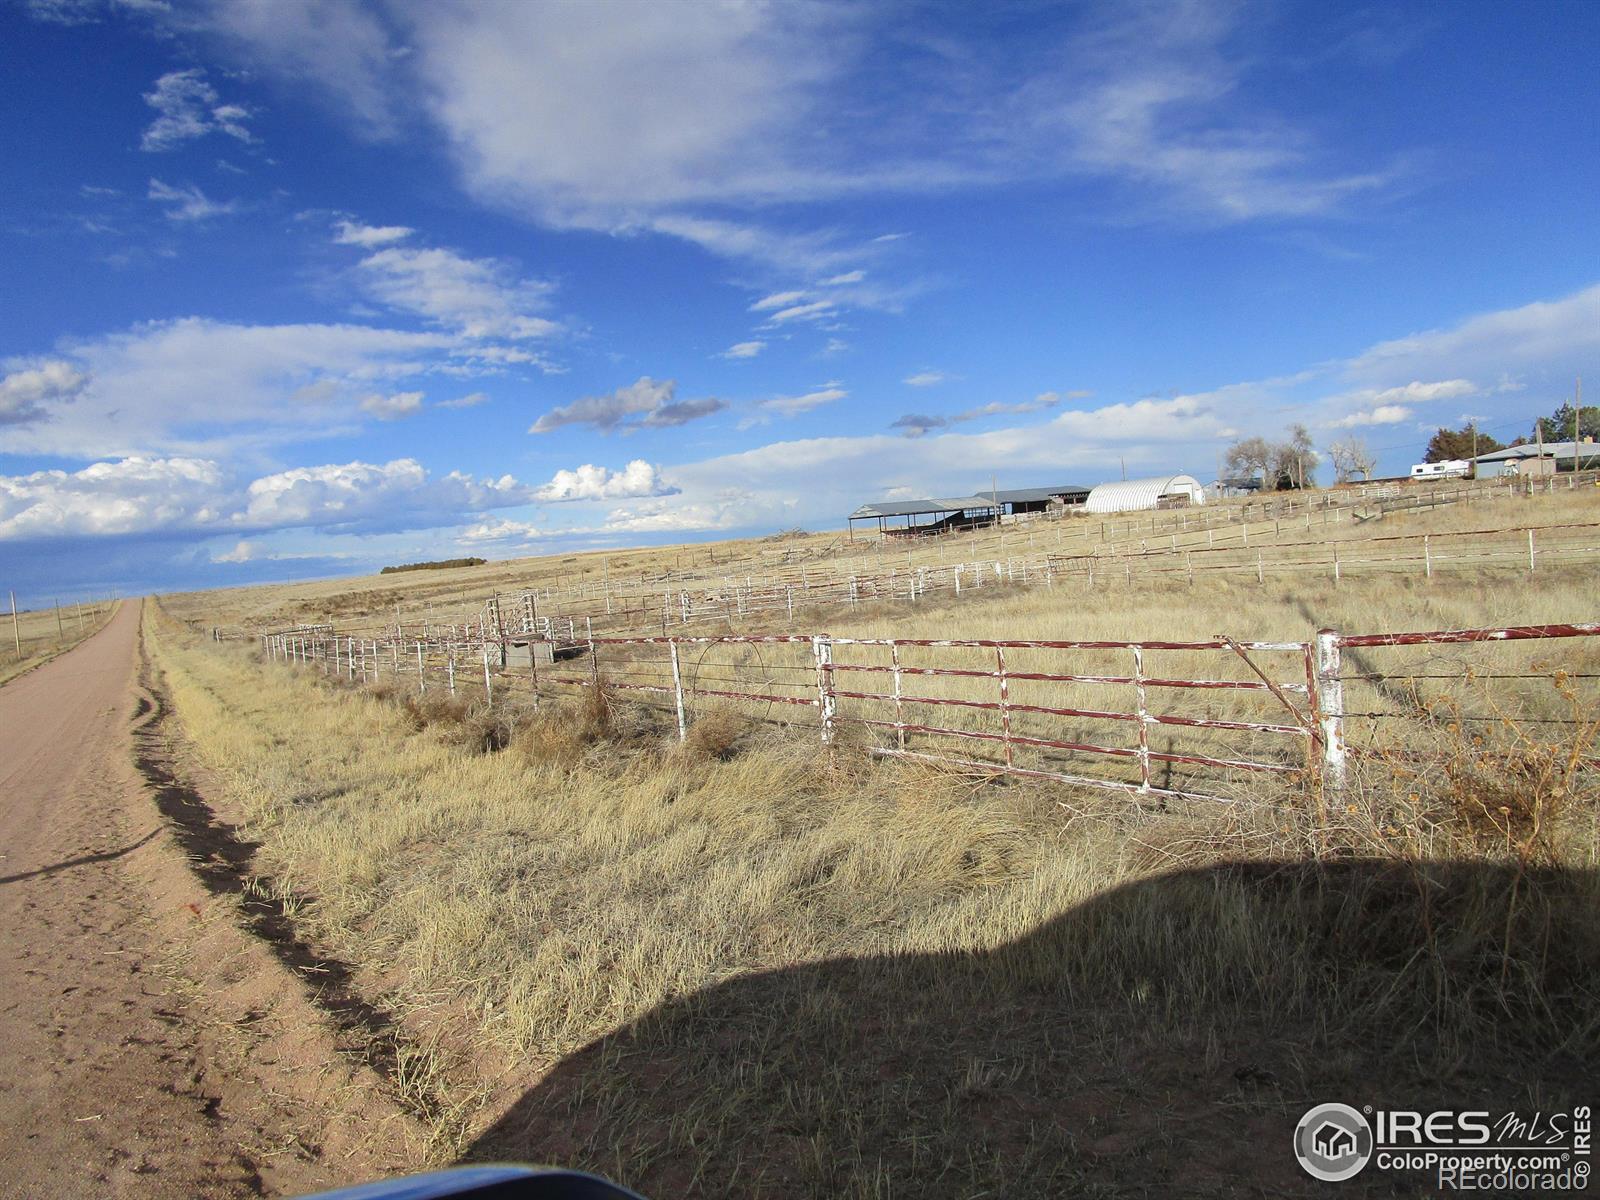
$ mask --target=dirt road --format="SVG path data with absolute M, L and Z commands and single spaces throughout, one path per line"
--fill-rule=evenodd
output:
M 175 930 L 148 882 L 165 833 L 155 805 L 132 763 L 129 728 L 138 709 L 139 604 L 127 601 L 102 633 L 0 690 L 0 1078 L 0 1196 L 46 1200 L 53 1197 L 236 1197 L 301 1190 L 276 1177 L 264 1185 L 259 1157 L 240 1143 L 260 1141 L 259 1113 L 244 1120 L 208 1062 L 203 1021 L 169 974 Z M 182 861 L 166 848 L 170 872 L 182 876 Z

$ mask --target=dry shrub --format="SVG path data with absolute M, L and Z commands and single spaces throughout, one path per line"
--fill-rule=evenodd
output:
M 1570 850 L 1592 836 L 1593 815 L 1600 798 L 1600 781 L 1589 767 L 1600 739 L 1600 714 L 1582 700 L 1564 674 L 1558 673 L 1551 680 L 1562 716 L 1537 723 L 1502 709 L 1487 694 L 1488 719 L 1470 720 L 1459 698 L 1435 697 L 1420 706 L 1427 724 L 1402 746 L 1385 748 L 1378 756 L 1375 785 L 1365 789 L 1375 840 L 1407 856 L 1489 858 L 1531 866 L 1556 865 L 1572 861 Z
M 602 685 L 585 687 L 575 700 L 548 704 L 516 731 L 511 743 L 525 759 L 536 764 L 570 767 L 576 764 L 590 746 L 610 738 L 615 730 L 617 718 L 616 707 L 608 689 Z
M 414 730 L 419 731 L 435 726 L 449 726 L 458 725 L 468 718 L 470 709 L 466 702 L 443 693 L 431 692 L 420 696 L 406 695 L 401 700 L 400 705 L 409 723 Z
M 400 702 L 403 697 L 409 694 L 409 689 L 401 687 L 394 679 L 390 678 L 376 681 L 368 685 L 368 691 L 375 699 L 393 703 Z
M 701 714 L 688 727 L 680 752 L 687 758 L 696 761 L 723 761 L 731 757 L 745 725 L 743 719 L 729 707 L 715 707 Z
M 615 703 L 610 690 L 602 680 L 583 689 L 577 708 L 577 712 L 581 734 L 589 741 L 599 740 L 612 734 L 615 720 Z
M 504 708 L 473 707 L 460 722 L 448 729 L 447 739 L 476 753 L 494 753 L 502 750 L 512 743 L 516 730 L 514 720 Z

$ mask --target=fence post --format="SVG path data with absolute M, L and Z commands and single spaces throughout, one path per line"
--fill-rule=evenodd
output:
M 449 693 L 453 697 L 455 694 L 455 682 L 454 678 L 455 658 L 454 646 L 449 649 L 447 656 L 447 680 Z
M 898 643 L 896 639 L 890 639 L 890 648 L 892 668 L 893 695 L 895 707 L 897 743 L 899 749 L 904 750 L 906 743 L 902 695 L 902 677 Z
M 592 629 L 592 621 L 586 617 L 586 635 L 591 661 L 591 677 L 593 686 L 598 688 L 600 681 L 597 656 L 597 651 Z
M 1431 579 L 1432 575 L 1431 566 L 1430 536 L 1425 534 L 1424 539 L 1425 578 Z
M 1135 645 L 1131 647 L 1133 657 L 1133 670 L 1136 693 L 1136 711 L 1139 723 L 1138 736 L 1138 751 L 1140 774 L 1140 792 L 1148 791 L 1150 787 L 1149 723 L 1147 717 L 1145 679 L 1142 660 L 1142 647 Z
M 1343 727 L 1344 707 L 1341 670 L 1342 658 L 1340 635 L 1332 629 L 1322 629 L 1315 634 L 1315 705 L 1323 757 L 1323 786 L 1337 798 L 1342 793 L 1346 779 L 1346 750 Z
M 821 740 L 825 746 L 831 746 L 834 738 L 835 699 L 832 680 L 832 644 L 829 635 L 813 635 L 812 642 L 817 679 Z
M 416 644 L 416 648 L 419 683 L 419 694 L 425 694 L 426 690 L 423 645 L 419 639 Z
M 1527 536 L 1528 548 L 1529 570 L 1530 574 L 1535 573 L 1535 538 L 1533 529 L 1529 528 Z
M 1011 740 L 1011 719 L 1009 707 L 1009 693 L 1004 648 L 996 646 L 998 673 L 1000 707 L 1002 722 L 1003 747 L 1006 764 L 1009 769 L 1013 764 L 1013 748 Z
M 486 706 L 492 709 L 492 691 L 488 645 L 486 642 L 482 648 L 483 663 L 486 697 Z
M 680 661 L 678 647 L 675 639 L 668 639 L 675 699 L 677 724 L 680 743 L 686 741 L 686 726 L 685 703 L 681 678 Z

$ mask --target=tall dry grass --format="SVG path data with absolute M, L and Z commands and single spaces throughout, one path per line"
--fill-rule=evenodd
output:
M 506 696 L 492 715 L 468 702 L 351 687 L 194 639 L 172 624 L 146 630 L 192 744 L 255 839 L 274 888 L 308 898 L 301 922 L 432 1035 L 465 1050 L 462 1084 L 500 1089 L 479 1120 L 501 1117 L 474 1151 L 567 1161 L 647 1186 L 723 1194 L 888 1195 L 1050 1194 L 1095 1184 L 1108 1194 L 1158 1186 L 1195 1140 L 1159 1115 L 1211 1103 L 1182 1063 L 1273 1080 L 1229 1100 L 1234 1115 L 1269 1127 L 1302 1100 L 1360 1085 L 1423 1096 L 1422 1079 L 1451 1078 L 1480 1098 L 1561 1100 L 1598 1044 L 1596 814 L 1592 777 L 1537 767 L 1593 733 L 1593 711 L 1576 692 L 1556 700 L 1581 726 L 1535 726 L 1507 710 L 1487 731 L 1437 718 L 1412 723 L 1461 767 L 1418 777 L 1401 756 L 1361 764 L 1342 808 L 1322 814 L 1308 796 L 1261 783 L 1223 804 L 1128 799 L 870 760 L 847 744 L 823 754 L 810 730 L 779 731 L 734 710 L 700 714 L 707 731 L 680 748 L 671 716 L 602 687 L 528 709 Z M 983 605 L 835 613 L 839 633 L 1047 637 L 1303 637 L 1308 625 L 1448 625 L 1572 618 L 1589 594 L 1582 584 L 1515 596 L 1472 586 L 1386 581 L 1382 589 L 1237 587 L 1122 595 L 1102 611 L 1043 591 L 992 594 Z M 1443 690 L 1418 696 L 1415 708 L 1462 702 Z

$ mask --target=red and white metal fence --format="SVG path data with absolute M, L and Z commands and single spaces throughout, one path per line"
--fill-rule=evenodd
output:
M 589 637 L 572 646 L 535 642 L 524 666 L 508 666 L 507 642 L 485 637 L 429 640 L 359 639 L 319 626 L 260 635 L 264 652 L 274 660 L 311 664 L 350 680 L 406 679 L 422 694 L 431 684 L 452 694 L 474 694 L 480 676 L 487 703 L 524 689 L 533 700 L 550 687 L 602 687 L 670 702 L 680 740 L 686 737 L 695 712 L 708 704 L 730 705 L 746 715 L 813 727 L 828 747 L 848 736 L 873 754 L 1158 796 L 1227 799 L 1250 774 L 1315 779 L 1335 792 L 1344 786 L 1351 756 L 1384 752 L 1382 739 L 1351 739 L 1353 723 L 1423 718 L 1418 690 L 1492 678 L 1507 696 L 1515 681 L 1600 679 L 1600 641 L 1561 661 L 1501 664 L 1525 669 L 1484 671 L 1482 664 L 1374 663 L 1374 653 L 1433 647 L 1541 645 L 1600 636 L 1600 623 L 1351 635 L 1323 629 L 1307 642 L 1241 641 L 1225 637 L 1196 641 L 849 638 L 826 635 Z M 1351 686 L 1380 699 L 1389 694 L 1390 711 L 1348 706 Z

